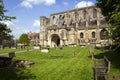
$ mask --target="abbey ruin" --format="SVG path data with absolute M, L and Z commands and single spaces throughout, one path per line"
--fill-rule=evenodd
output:
M 41 16 L 40 19 L 40 45 L 45 46 L 49 45 L 51 47 L 57 46 L 62 45 L 60 46 L 71 45 L 86 45 L 90 43 L 103 43 L 105 41 L 106 44 L 108 41 L 108 36 L 107 23 L 104 16 L 102 14 L 100 9 L 95 7 L 96 6 L 89 6 L 91 7 L 79 8 L 72 10 L 70 10 L 62 12 L 56 13 L 50 15 L 50 18 L 46 18 L 45 16 Z

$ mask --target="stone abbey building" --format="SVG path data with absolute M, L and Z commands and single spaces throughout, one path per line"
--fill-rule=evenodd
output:
M 45 46 L 49 45 L 51 47 L 57 46 L 62 45 L 60 46 L 71 45 L 85 45 L 91 43 L 103 43 L 103 42 L 107 43 L 108 41 L 108 34 L 107 27 L 107 23 L 104 16 L 102 14 L 100 9 L 95 7 L 96 6 L 91 6 L 89 7 L 79 8 L 62 12 L 56 13 L 50 15 L 50 18 L 46 18 L 45 16 L 41 16 L 40 19 L 40 45 Z

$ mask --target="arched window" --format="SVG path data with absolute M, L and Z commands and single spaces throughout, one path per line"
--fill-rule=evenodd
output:
M 61 16 L 60 14 L 59 19 L 62 20 L 62 15 Z
M 101 40 L 108 39 L 108 31 L 106 29 L 102 29 L 104 30 L 101 30 L 100 34 L 100 38 Z
M 95 38 L 95 32 L 92 32 L 92 38 Z
M 53 24 L 56 24 L 57 20 L 55 16 L 53 16 Z
M 73 24 L 73 20 L 71 18 L 69 25 L 72 25 Z
M 78 19 L 79 18 L 79 14 L 76 10 L 75 12 L 75 19 Z
M 96 26 L 97 24 L 97 20 L 96 19 L 94 23 L 95 23 Z
M 64 18 L 65 16 L 64 15 L 60 15 L 59 18 L 59 22 L 61 26 L 63 26 L 65 22 Z
M 84 34 L 82 33 L 80 33 L 80 38 L 84 38 Z
M 64 15 L 60 15 L 59 18 L 61 20 L 62 20 L 66 17 Z
M 92 26 L 97 25 L 97 20 L 92 20 L 94 21 L 89 21 L 89 26 Z
M 82 21 L 84 22 L 81 22 L 81 26 L 84 27 L 86 26 L 86 21 Z
M 86 19 L 86 12 L 87 11 L 83 10 L 83 18 Z
M 62 21 L 62 26 L 64 26 L 65 22 L 66 21 Z
M 93 9 L 93 18 L 96 18 L 97 16 L 97 10 L 95 9 Z
M 62 18 L 63 20 L 65 17 L 65 15 L 63 15 Z

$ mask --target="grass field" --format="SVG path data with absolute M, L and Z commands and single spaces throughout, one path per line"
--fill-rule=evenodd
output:
M 6 69 L 2 70 L 1 68 L 0 73 L 0 80 L 94 80 L 93 73 L 93 63 L 90 57 L 89 56 L 89 47 L 82 47 L 78 46 L 76 47 L 64 47 L 61 51 L 59 48 L 53 49 L 55 48 L 50 49 L 50 52 L 48 53 L 41 53 L 40 50 L 35 50 L 21 53 L 17 53 L 15 58 L 13 59 L 16 60 L 29 60 L 35 62 L 35 65 L 33 67 L 25 69 L 22 69 L 16 68 L 12 70 Z M 120 73 L 120 70 L 112 66 L 112 67 L 111 71 L 116 74 Z M 99 55 L 99 54 L 103 52 L 97 49 L 95 49 L 95 55 L 98 55 L 98 56 L 94 56 L 98 58 L 99 58 Z M 61 58 L 51 58 L 51 56 L 64 56 Z
M 75 48 L 66 47 L 64 48 L 63 49 L 63 50 L 58 49 L 60 48 L 55 49 L 51 49 L 49 53 L 42 53 L 39 51 L 35 51 L 19 54 L 17 54 L 15 59 L 21 59 L 30 60 L 36 63 L 34 67 L 31 68 L 31 73 L 33 73 L 36 77 L 36 79 L 34 80 L 78 80 L 82 79 L 87 80 L 93 80 L 93 76 L 92 65 L 93 67 L 91 60 L 88 56 L 89 56 L 89 48 L 73 47 Z M 63 56 L 62 58 L 55 58 L 57 59 L 51 58 L 51 56 L 55 55 L 54 56 L 56 55 Z M 75 55 L 73 54 L 75 51 Z
M 8 47 L 3 48 L 5 49 L 0 48 L 0 54 L 4 53 L 13 52 L 20 51 L 27 50 L 27 48 L 25 49 L 21 49 L 21 47 L 17 47 L 17 49 L 13 49 Z M 29 46 L 31 47 L 28 47 L 28 49 L 32 49 L 34 47 Z

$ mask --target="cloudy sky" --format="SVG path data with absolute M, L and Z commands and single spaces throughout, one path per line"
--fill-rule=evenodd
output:
M 45 16 L 49 18 L 50 14 L 63 11 L 77 8 L 84 7 L 87 5 L 87 6 L 91 6 L 95 4 L 96 0 L 4 0 L 4 5 L 6 10 L 8 10 L 8 13 L 7 11 L 6 15 L 15 16 L 16 16 L 16 20 L 8 21 L 4 22 L 8 25 L 8 27 L 12 29 L 12 34 L 16 37 L 14 38 L 19 38 L 19 37 L 22 33 L 26 33 L 31 31 L 32 32 L 40 32 L 40 16 Z

